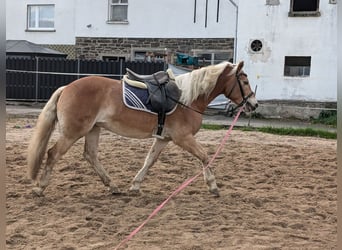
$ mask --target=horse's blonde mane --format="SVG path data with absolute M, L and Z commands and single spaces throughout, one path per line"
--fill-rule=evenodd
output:
M 181 89 L 182 93 L 180 99 L 181 102 L 186 105 L 189 105 L 196 99 L 201 95 L 204 94 L 208 96 L 214 88 L 216 84 L 217 80 L 220 75 L 229 64 L 233 68 L 230 74 L 234 74 L 236 70 L 236 65 L 225 61 L 221 63 L 216 65 L 212 65 L 198 69 L 192 71 L 175 77 L 176 85 Z

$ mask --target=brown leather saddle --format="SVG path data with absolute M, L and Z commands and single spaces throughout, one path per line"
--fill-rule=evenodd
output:
M 144 83 L 147 87 L 148 93 L 149 94 L 148 101 L 151 105 L 152 109 L 151 111 L 158 113 L 158 126 L 157 131 L 155 136 L 163 138 L 162 135 L 166 114 L 167 113 L 174 109 L 178 102 L 181 95 L 181 90 L 177 86 L 174 80 L 170 78 L 169 74 L 167 72 L 161 71 L 155 73 L 151 75 L 142 75 L 138 74 L 127 68 L 127 74 L 126 75 L 128 79 Z
M 169 81 L 169 77 L 168 73 L 163 71 L 159 71 L 153 74 L 149 75 L 141 75 L 127 68 L 126 69 L 128 78 L 132 80 L 134 80 L 142 82 L 152 82 L 155 84 L 156 84 L 156 80 L 160 83 L 164 83 Z

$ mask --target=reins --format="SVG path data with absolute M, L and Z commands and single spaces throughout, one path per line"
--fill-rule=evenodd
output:
M 224 145 L 228 139 L 230 134 L 231 134 L 232 130 L 236 123 L 244 107 L 244 105 L 242 105 L 239 110 L 233 121 L 222 140 L 215 153 L 206 166 L 203 166 L 203 170 L 191 178 L 187 180 L 182 184 L 174 191 L 169 196 L 166 200 L 161 203 L 148 217 L 146 220 L 135 229 L 123 240 L 116 246 L 114 250 L 116 250 L 123 246 L 126 243 L 133 238 L 133 236 L 139 232 L 145 225 L 151 219 L 168 203 L 171 198 L 175 196 L 179 193 L 189 185 L 203 173 L 213 162 L 221 151 Z
M 200 111 L 199 111 L 183 103 L 178 100 L 175 99 L 171 97 L 169 97 L 170 99 L 178 104 L 183 107 L 198 113 L 202 115 L 205 113 Z

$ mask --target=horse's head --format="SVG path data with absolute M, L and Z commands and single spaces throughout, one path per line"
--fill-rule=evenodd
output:
M 225 76 L 229 78 L 225 80 L 224 93 L 226 97 L 239 106 L 245 105 L 245 111 L 248 112 L 253 111 L 258 107 L 258 103 L 255 97 L 255 93 L 252 90 L 246 73 L 242 69 L 245 62 L 241 61 L 232 69 L 234 73 L 233 74 L 229 73 L 229 74 Z

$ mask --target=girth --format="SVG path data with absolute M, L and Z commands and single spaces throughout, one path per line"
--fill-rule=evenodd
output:
M 126 79 L 127 84 L 133 81 L 136 87 L 139 86 L 142 88 L 147 88 L 149 96 L 147 101 L 152 107 L 151 111 L 152 111 L 158 114 L 158 124 L 157 131 L 155 137 L 163 138 L 162 134 L 166 117 L 166 113 L 174 109 L 181 95 L 181 90 L 178 88 L 173 79 L 170 78 L 168 72 L 160 71 L 155 73 L 151 75 L 140 75 L 134 72 L 129 69 L 126 69 L 127 73 L 124 77 L 124 81 Z

